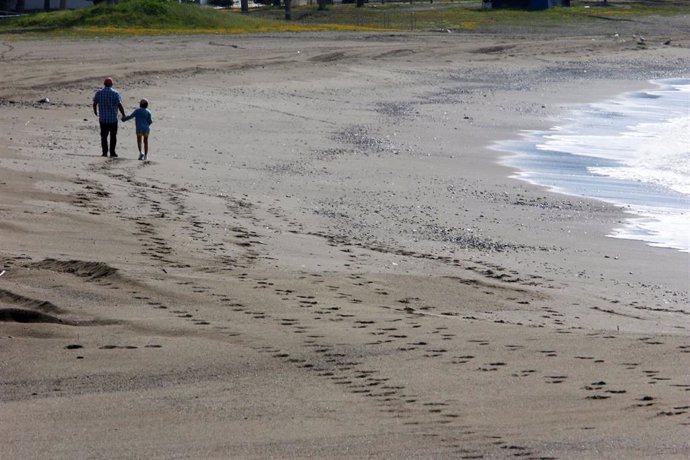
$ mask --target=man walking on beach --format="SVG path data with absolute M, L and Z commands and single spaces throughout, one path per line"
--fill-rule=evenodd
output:
M 113 82 L 112 78 L 109 77 L 104 80 L 104 88 L 96 92 L 93 99 L 93 108 L 95 115 L 99 117 L 100 130 L 102 150 L 102 156 L 107 157 L 110 151 L 110 158 L 117 158 L 116 150 L 118 122 L 118 110 L 124 118 L 125 114 L 120 94 L 112 88 Z M 108 136 L 110 136 L 110 148 L 108 145 Z

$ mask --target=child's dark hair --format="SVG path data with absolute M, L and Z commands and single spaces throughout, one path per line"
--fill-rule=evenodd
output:
M 142 99 L 140 102 L 140 108 L 147 108 L 148 106 L 148 101 L 146 99 Z

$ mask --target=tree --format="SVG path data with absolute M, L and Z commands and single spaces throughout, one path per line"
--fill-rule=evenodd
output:
M 285 6 L 285 20 L 292 20 L 291 7 L 292 0 L 284 0 Z
M 364 0 L 356 0 L 356 7 L 359 7 L 357 8 L 364 6 Z
M 60 0 L 59 7 L 60 10 L 65 10 L 67 7 L 67 0 Z
M 50 0 L 44 0 L 44 10 L 46 11 L 50 11 Z
M 327 0 L 317 0 L 318 5 L 318 9 L 319 11 L 323 11 L 327 9 L 326 4 L 327 6 Z
M 248 11 L 248 0 L 241 0 L 241 12 L 243 13 L 247 13 Z

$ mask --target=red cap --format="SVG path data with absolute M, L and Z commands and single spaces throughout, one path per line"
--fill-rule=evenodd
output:
M 104 79 L 104 85 L 109 87 L 113 85 L 113 81 L 112 78 L 108 77 Z

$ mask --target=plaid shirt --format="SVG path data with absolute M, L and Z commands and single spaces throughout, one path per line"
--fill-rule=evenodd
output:
M 94 103 L 98 104 L 99 114 L 99 122 L 104 123 L 118 123 L 118 104 L 121 104 L 122 100 L 120 94 L 115 90 L 110 87 L 105 87 L 95 93 L 93 100 Z

